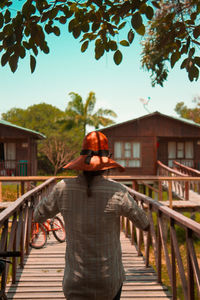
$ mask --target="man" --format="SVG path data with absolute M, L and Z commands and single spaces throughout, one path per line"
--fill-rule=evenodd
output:
M 67 164 L 64 168 L 82 171 L 80 175 L 75 178 L 66 179 L 59 182 L 54 188 L 49 197 L 41 200 L 34 212 L 34 219 L 38 222 L 42 222 L 60 212 L 64 218 L 66 231 L 66 261 L 63 282 L 63 289 L 66 299 L 71 300 L 116 300 L 120 299 L 122 285 L 125 278 L 121 255 L 120 232 L 120 216 L 127 216 L 135 225 L 143 230 L 148 230 L 149 222 L 145 212 L 139 207 L 127 191 L 126 187 L 118 183 L 103 176 L 107 170 L 114 168 L 124 171 L 124 167 L 111 159 L 108 149 L 108 141 L 105 135 L 100 132 L 90 132 L 84 139 L 82 149 L 79 157 Z

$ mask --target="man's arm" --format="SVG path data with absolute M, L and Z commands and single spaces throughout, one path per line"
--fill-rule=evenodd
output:
M 33 217 L 35 222 L 39 222 L 41 223 L 45 221 L 46 219 L 51 218 L 56 215 L 59 211 L 58 205 L 57 202 L 59 195 L 58 196 L 57 186 L 55 186 L 49 196 L 47 197 L 42 198 L 41 200 L 35 208 Z
M 127 192 L 124 195 L 122 202 L 121 210 L 121 214 L 126 217 L 127 217 L 133 222 L 135 226 L 143 230 L 147 231 L 149 228 L 149 221 L 147 216 L 144 210 L 138 206 L 136 202 L 131 195 Z

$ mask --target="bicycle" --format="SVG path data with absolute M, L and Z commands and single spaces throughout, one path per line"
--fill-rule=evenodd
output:
M 47 237 L 51 231 L 58 242 L 59 241 L 60 243 L 64 242 L 66 238 L 66 234 L 63 222 L 62 221 L 59 216 L 56 216 L 51 219 L 47 220 L 43 223 L 32 222 L 31 235 L 30 245 L 32 248 L 39 249 L 43 248 L 47 242 Z

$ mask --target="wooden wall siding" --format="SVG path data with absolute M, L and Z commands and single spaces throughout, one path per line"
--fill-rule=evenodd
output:
M 128 175 L 135 175 L 139 174 L 144 175 L 155 175 L 157 171 L 156 168 L 156 163 L 157 159 L 161 161 L 165 164 L 168 164 L 168 141 L 176 140 L 177 141 L 184 141 L 189 140 L 194 141 L 194 155 L 195 167 L 200 166 L 200 149 L 200 144 L 197 143 L 200 138 L 200 127 L 188 124 L 178 120 L 170 118 L 166 116 L 158 114 L 154 114 L 138 119 L 133 120 L 106 128 L 100 130 L 108 137 L 109 143 L 109 148 L 114 158 L 114 143 L 117 141 L 137 141 L 141 143 L 141 147 L 142 163 L 141 168 L 127 168 L 123 174 Z M 120 172 L 116 170 L 112 170 L 110 174 L 116 175 Z
M 11 127 L 0 125 L 0 138 L 10 138 L 8 137 L 13 138 L 25 138 L 29 135 L 31 134 L 28 132 L 26 132 L 22 130 L 16 129 L 18 128 Z
M 0 125 L 0 142 L 7 143 L 11 142 L 16 144 L 16 161 L 18 162 L 21 160 L 27 160 L 28 162 L 28 169 L 27 167 L 28 174 L 26 175 L 33 176 L 37 175 L 37 141 L 36 139 L 31 133 L 20 130 L 16 128 Z M 27 143 L 27 147 L 23 147 L 22 145 L 23 143 Z
M 129 122 L 122 124 L 117 125 L 110 128 L 106 128 L 101 130 L 103 132 L 108 136 L 117 137 L 115 136 L 128 137 L 133 135 L 136 136 L 150 136 L 173 137 L 183 137 L 200 138 L 200 127 L 193 126 L 177 120 L 168 118 L 163 116 L 155 115 L 150 117 L 139 119 L 133 120 Z

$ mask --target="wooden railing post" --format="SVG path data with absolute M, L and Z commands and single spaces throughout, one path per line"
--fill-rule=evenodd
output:
M 158 183 L 159 187 L 158 188 L 159 192 L 158 195 L 159 193 L 158 200 L 161 201 L 163 200 L 162 191 L 162 182 L 160 179 Z
M 189 185 L 188 181 L 185 181 L 185 199 L 188 200 L 189 200 Z
M 139 191 L 138 190 L 138 184 L 136 180 L 133 180 L 132 182 L 132 186 L 133 190 Z
M 171 267 L 172 283 L 172 292 L 173 300 L 176 300 L 177 298 L 176 280 L 176 267 L 175 252 L 173 243 L 172 234 L 172 227 L 174 227 L 174 220 L 170 218 L 170 236 L 171 252 Z
M 161 278 L 162 269 L 161 256 L 161 251 L 162 247 L 161 242 L 161 236 L 160 231 L 158 226 L 157 237 L 157 282 L 160 283 L 161 283 L 162 279 Z M 159 211 L 157 215 L 157 220 L 161 217 Z
M 191 238 L 192 240 L 192 233 L 188 228 L 186 231 L 186 238 L 187 256 L 187 271 L 188 277 L 187 275 L 188 289 L 188 300 L 193 300 L 195 299 L 194 290 L 194 274 L 193 270 L 192 263 L 190 256 L 189 241 Z
M 21 195 L 23 195 L 25 191 L 25 182 L 23 181 L 21 181 Z
M 2 182 L 0 180 L 0 202 L 4 201 L 3 200 L 2 193 Z
M 172 183 L 169 179 L 168 185 L 168 189 L 169 199 L 169 206 L 172 210 L 173 209 L 173 205 L 172 201 L 173 203 L 172 198 Z

